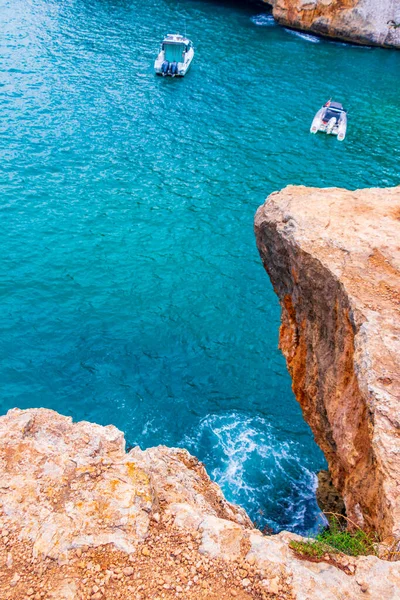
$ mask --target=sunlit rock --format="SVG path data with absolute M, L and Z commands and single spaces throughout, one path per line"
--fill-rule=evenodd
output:
M 282 307 L 280 342 L 293 382 L 293 389 L 318 443 L 326 455 L 334 484 L 344 499 L 348 517 L 359 525 L 379 532 L 382 537 L 400 534 L 400 377 L 400 188 L 351 191 L 336 189 L 311 189 L 303 187 L 289 187 L 278 193 L 273 193 L 257 213 L 255 225 L 258 247 Z
M 400 47 L 400 2 L 389 0 L 268 0 L 267 3 L 273 6 L 273 13 L 276 20 L 282 25 L 352 42 L 398 48 Z
M 325 560 L 316 563 L 298 559 L 289 547 L 289 541 L 300 537 L 286 532 L 269 537 L 256 530 L 243 510 L 227 502 L 218 486 L 210 480 L 202 464 L 185 450 L 159 447 L 143 451 L 136 447 L 126 454 L 123 435 L 113 426 L 104 427 L 86 422 L 72 423 L 71 419 L 45 409 L 13 410 L 0 419 L 0 557 L 4 561 L 0 586 L 0 595 L 13 600 L 25 597 L 46 597 L 61 600 L 117 597 L 124 600 L 153 598 L 157 588 L 161 597 L 181 597 L 190 600 L 237 597 L 242 599 L 279 597 L 283 600 L 336 600 L 364 598 L 366 590 L 372 598 L 397 599 L 400 591 L 400 564 L 383 561 L 373 557 L 352 558 L 337 555 L 334 565 Z

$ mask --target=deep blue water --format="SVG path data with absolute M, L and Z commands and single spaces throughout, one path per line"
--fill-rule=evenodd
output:
M 337 44 L 282 30 L 259 8 L 239 4 L 184 0 L 3 0 L 0 4 L 0 121 L 1 143 L 0 245 L 1 413 L 12 407 L 49 407 L 79 419 L 114 424 L 125 432 L 128 445 L 183 445 L 200 458 L 231 500 L 241 503 L 261 527 L 287 528 L 302 532 L 315 529 L 319 517 L 314 495 L 315 473 L 325 464 L 292 394 L 284 360 L 278 350 L 279 305 L 256 252 L 253 230 L 253 213 L 269 193 L 288 184 L 350 187 L 393 185 L 399 182 L 400 137 L 398 124 L 400 71 L 400 53 Z M 151 67 L 163 33 L 183 29 L 184 22 L 197 51 L 191 72 L 183 80 L 156 78 Z M 331 95 L 349 108 L 349 136 L 343 144 L 325 136 L 310 136 L 308 131 L 314 112 Z

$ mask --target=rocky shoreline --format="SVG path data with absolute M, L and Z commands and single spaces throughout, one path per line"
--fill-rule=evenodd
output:
M 387 48 L 400 48 L 400 2 L 387 0 L 330 0 L 265 0 L 266 3 L 272 7 L 274 17 L 278 23 L 284 26 L 321 35 L 332 38 L 358 44 L 379 46 Z
M 86 422 L 72 423 L 71 419 L 46 409 L 13 410 L 0 419 L 0 559 L 3 566 L 0 572 L 0 597 L 9 600 L 112 600 L 184 599 L 241 600 L 260 599 L 333 600 L 371 598 L 397 599 L 400 589 L 400 563 L 384 561 L 374 556 L 354 558 L 338 554 L 333 562 L 328 556 L 318 563 L 297 558 L 289 546 L 290 540 L 301 540 L 299 536 L 285 532 L 272 536 L 265 536 L 255 528 L 243 510 L 228 503 L 217 485 L 210 480 L 202 464 L 185 450 L 159 447 L 143 451 L 136 447 L 126 454 L 124 435 L 113 426 L 104 427 Z

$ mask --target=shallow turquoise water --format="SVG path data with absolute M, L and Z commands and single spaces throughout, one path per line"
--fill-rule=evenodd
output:
M 238 4 L 199 1 L 137 0 L 4 0 L 0 7 L 1 48 L 0 120 L 1 140 L 0 248 L 1 412 L 13 407 L 46 406 L 77 418 L 115 425 L 125 431 L 128 445 L 184 445 L 204 461 L 229 498 L 244 505 L 260 526 L 308 531 L 319 523 L 314 495 L 315 473 L 325 463 L 292 395 L 284 361 L 277 349 L 279 307 L 256 251 L 252 227 L 254 213 L 267 194 L 288 184 L 358 187 L 399 183 L 400 137 L 398 123 L 400 71 L 400 53 L 352 47 L 298 35 L 279 28 L 259 9 Z M 182 29 L 184 21 L 197 50 L 191 72 L 183 80 L 155 78 L 151 67 L 161 36 L 168 30 Z M 349 136 L 343 144 L 325 136 L 310 136 L 308 131 L 314 112 L 331 94 L 349 108 Z

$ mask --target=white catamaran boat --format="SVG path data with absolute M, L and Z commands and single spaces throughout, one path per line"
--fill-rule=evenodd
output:
M 347 125 L 347 112 L 340 103 L 331 101 L 329 100 L 316 114 L 311 125 L 310 132 L 315 134 L 320 131 L 330 134 L 336 135 L 339 141 L 343 141 L 346 135 Z
M 164 39 L 161 46 L 161 49 L 154 64 L 154 67 L 156 74 L 166 76 L 183 76 L 187 73 L 194 56 L 194 51 L 192 42 L 187 38 L 178 34 L 168 34 Z

